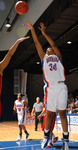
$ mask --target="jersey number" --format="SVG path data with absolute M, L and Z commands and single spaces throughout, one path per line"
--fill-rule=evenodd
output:
M 50 71 L 51 71 L 55 70 L 56 72 L 57 68 L 56 62 L 53 66 L 50 62 L 49 67 Z
M 18 111 L 21 111 L 21 108 L 18 108 Z

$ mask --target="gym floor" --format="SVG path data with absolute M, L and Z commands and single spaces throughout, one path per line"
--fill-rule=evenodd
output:
M 25 135 L 23 132 L 22 140 L 20 141 L 16 141 L 17 138 L 19 133 L 18 126 L 18 125 L 17 121 L 13 121 L 15 122 L 4 122 L 0 123 L 0 150 L 6 150 L 4 149 L 9 150 L 41 150 L 41 141 L 43 138 L 43 131 L 41 131 L 40 125 L 39 123 L 38 130 L 39 131 L 34 131 L 34 123 L 28 123 L 27 122 L 26 127 L 30 135 L 26 141 L 25 139 Z M 78 150 L 78 132 L 72 132 L 70 129 L 70 135 L 69 139 L 70 139 L 69 145 L 69 149 L 72 150 L 76 150 L 74 149 Z M 52 150 L 57 150 L 55 149 L 61 150 L 62 145 L 62 141 L 61 140 L 62 136 L 61 131 L 57 130 L 55 125 L 54 134 L 59 137 L 59 140 L 55 143 L 53 148 L 47 148 L 47 150 L 49 149 Z M 78 128 L 77 125 L 76 127 Z

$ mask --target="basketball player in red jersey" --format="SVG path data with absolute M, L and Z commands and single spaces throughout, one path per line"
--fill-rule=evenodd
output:
M 42 34 L 46 39 L 49 43 L 51 47 L 47 48 L 46 54 L 45 52 L 44 52 L 42 47 L 39 41 L 34 28 L 31 23 L 30 23 L 28 19 L 25 21 L 27 28 L 31 30 L 31 33 L 36 47 L 37 51 L 42 63 L 43 77 L 45 83 L 44 90 L 46 90 L 47 109 L 45 122 L 44 137 L 43 141 L 41 145 L 41 148 L 45 148 L 47 145 L 49 140 L 49 136 L 51 124 L 51 119 L 53 115 L 53 112 L 56 112 L 57 108 L 61 119 L 61 121 L 63 132 L 63 145 L 62 149 L 64 150 L 68 150 L 69 149 L 68 145 L 69 139 L 68 141 L 69 136 L 68 129 L 68 125 L 66 113 L 67 99 L 67 88 L 64 82 L 65 80 L 64 72 L 64 68 L 62 62 L 62 58 L 61 54 L 59 50 L 52 39 L 47 35 L 45 31 L 45 27 L 43 23 L 40 23 L 40 25 L 39 29 L 40 29 Z
M 0 119 L 1 117 L 1 96 L 2 82 L 2 77 L 3 71 L 7 66 L 9 63 L 12 56 L 15 52 L 18 46 L 18 44 L 24 40 L 30 38 L 28 37 L 24 37 L 26 38 L 22 38 L 18 39 L 10 49 L 4 58 L 0 63 Z

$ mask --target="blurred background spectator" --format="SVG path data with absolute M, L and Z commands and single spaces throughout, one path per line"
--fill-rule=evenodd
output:
M 76 98 L 70 97 L 72 98 L 68 98 L 67 109 L 66 109 L 68 114 L 77 113 L 78 113 L 78 96 L 74 97 Z

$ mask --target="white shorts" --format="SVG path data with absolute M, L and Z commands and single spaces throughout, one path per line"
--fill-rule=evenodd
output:
M 45 95 L 47 102 L 47 110 L 54 112 L 56 112 L 57 108 L 59 110 L 65 110 L 67 106 L 67 98 L 68 98 L 67 94 L 68 96 L 67 87 L 64 83 L 57 83 L 59 84 L 51 85 L 46 89 L 48 90 L 45 90 L 46 85 L 45 87 L 44 85 L 44 91 L 47 92 L 47 97 L 45 92 L 44 95 L 45 93 L 44 97 Z
M 18 125 L 22 125 L 26 123 L 26 112 L 21 113 L 23 114 L 18 114 L 20 113 L 17 114 L 18 120 Z

